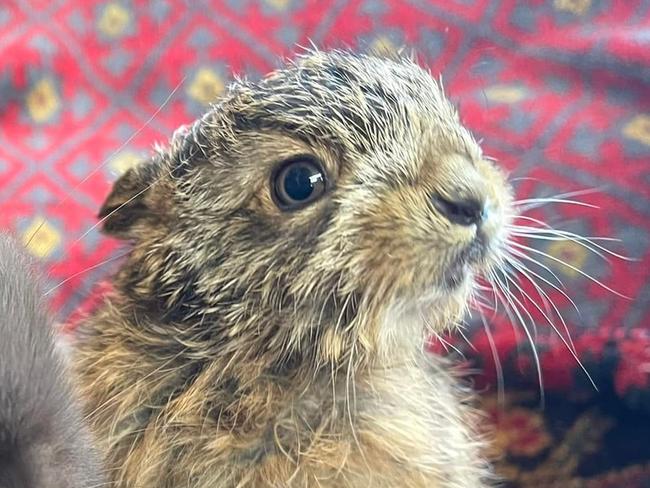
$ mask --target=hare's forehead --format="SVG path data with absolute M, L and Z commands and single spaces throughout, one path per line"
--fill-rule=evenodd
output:
M 455 111 L 435 82 L 418 72 L 412 77 L 388 73 L 384 79 L 369 76 L 362 80 L 356 76 L 344 75 L 331 75 L 329 70 L 303 74 L 293 72 L 280 74 L 260 84 L 240 87 L 228 107 L 237 128 L 244 131 L 254 129 L 269 129 L 301 135 L 347 140 L 352 145 L 373 146 L 390 139 L 419 134 L 423 130 L 431 130 L 438 126 L 456 124 Z
M 383 155 L 387 158 L 415 162 L 446 142 L 464 141 L 463 132 L 454 107 L 447 99 L 438 83 L 425 71 L 410 62 L 399 63 L 367 58 L 364 62 L 353 57 L 337 59 L 320 58 L 273 73 L 259 82 L 235 84 L 230 95 L 217 111 L 214 120 L 220 120 L 224 130 L 215 133 L 215 138 L 233 135 L 230 141 L 237 147 L 246 134 L 266 134 L 283 135 L 313 145 L 329 148 L 335 154 L 346 154 L 354 158 L 366 156 Z M 468 152 L 451 148 L 451 152 Z

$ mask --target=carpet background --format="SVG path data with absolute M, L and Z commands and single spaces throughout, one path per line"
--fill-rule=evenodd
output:
M 320 47 L 394 48 L 404 45 L 415 48 L 421 61 L 442 77 L 467 126 L 483 141 L 484 150 L 512 172 L 519 199 L 596 188 L 600 191 L 579 197 L 601 209 L 571 205 L 547 205 L 534 210 L 529 215 L 578 234 L 609 236 L 623 240 L 610 246 L 638 260 L 632 262 L 613 259 L 609 264 L 570 241 L 530 241 L 529 246 L 570 263 L 575 269 L 559 265 L 553 258 L 537 255 L 565 284 L 580 313 L 556 289 L 545 287 L 567 323 L 578 354 L 600 388 L 596 393 L 566 347 L 534 307 L 530 307 L 547 397 L 546 408 L 540 411 L 536 369 L 529 345 L 503 312 L 490 318 L 490 329 L 503 370 L 505 399 L 496 400 L 497 369 L 488 337 L 480 322 L 471 321 L 466 334 L 473 347 L 462 341 L 454 342 L 469 364 L 479 369 L 476 379 L 497 430 L 498 470 L 515 486 L 650 486 L 650 413 L 650 1 L 582 0 L 524 1 L 504 0 L 397 1 L 379 0 L 227 0 L 218 2 L 169 0 L 1 0 L 0 5 L 0 228 L 18 234 L 47 269 L 52 310 L 69 325 L 92 306 L 119 255 L 118 244 L 97 232 L 95 214 L 117 175 L 148 154 L 153 142 L 164 142 L 176 127 L 197 117 L 224 89 L 232 72 L 258 77 L 278 64 L 278 59 L 311 40 Z M 631 299 L 620 298 L 588 280 L 574 269 L 582 270 Z

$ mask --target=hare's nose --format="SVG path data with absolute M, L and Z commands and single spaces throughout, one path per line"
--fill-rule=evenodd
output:
M 432 200 L 434 207 L 452 223 L 459 225 L 466 226 L 476 225 L 479 226 L 487 219 L 487 209 L 485 203 L 478 200 L 470 198 L 466 199 L 451 200 L 439 195 L 433 195 Z

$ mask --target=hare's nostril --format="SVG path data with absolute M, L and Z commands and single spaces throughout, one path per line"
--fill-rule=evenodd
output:
M 485 220 L 487 213 L 484 203 L 474 199 L 468 199 L 450 200 L 438 195 L 434 195 L 432 199 L 434 207 L 452 223 L 465 226 L 475 225 L 479 225 Z

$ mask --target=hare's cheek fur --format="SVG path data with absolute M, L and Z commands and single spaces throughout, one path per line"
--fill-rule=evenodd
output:
M 491 163 L 483 160 L 470 161 L 467 157 L 454 154 L 430 164 L 422 165 L 418 179 L 412 183 L 398 183 L 374 189 L 346 189 L 346 198 L 339 211 L 337 232 L 350 262 L 347 272 L 360 288 L 375 296 L 376 301 L 387 305 L 387 315 L 399 323 L 412 323 L 420 332 L 432 327 L 438 330 L 453 325 L 464 311 L 475 277 L 498 263 L 511 204 L 511 195 L 502 172 Z M 485 219 L 478 225 L 459 225 L 437 210 L 431 201 L 433 195 L 447 192 L 452 195 L 461 194 L 468 195 L 485 204 Z M 419 337 L 416 330 L 406 331 L 402 327 L 398 334 Z M 410 318 L 400 321 L 397 316 Z

